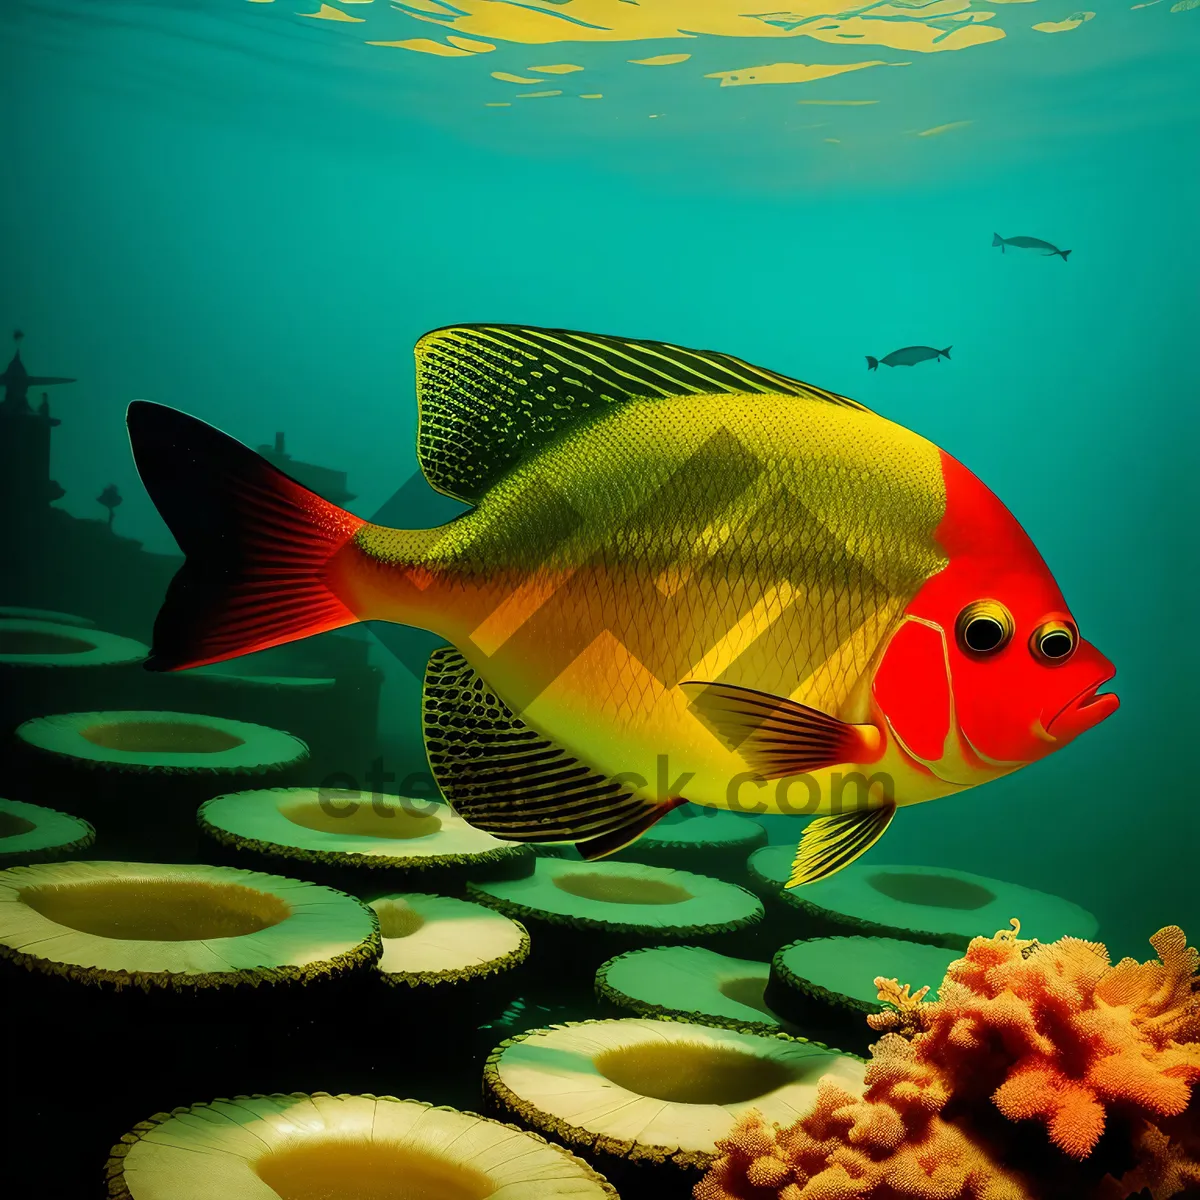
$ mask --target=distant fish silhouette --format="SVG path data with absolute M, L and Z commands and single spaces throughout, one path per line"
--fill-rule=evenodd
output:
M 868 369 L 874 371 L 881 364 L 891 367 L 902 366 L 912 366 L 923 361 L 937 360 L 943 357 L 949 360 L 951 346 L 941 350 L 926 346 L 910 346 L 891 352 L 881 360 L 867 355 Z
M 1038 250 L 1045 256 L 1059 255 L 1065 263 L 1072 251 L 1059 249 L 1053 245 L 1041 239 L 1025 236 L 1018 236 L 1010 238 L 1004 238 L 994 232 L 992 245 L 1001 247 L 1003 254 L 1008 247 L 1019 249 Z

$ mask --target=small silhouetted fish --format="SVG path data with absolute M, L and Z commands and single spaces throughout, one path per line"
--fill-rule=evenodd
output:
M 992 245 L 1001 247 L 1003 254 L 1008 247 L 1019 249 L 1034 250 L 1041 251 L 1043 256 L 1059 255 L 1065 263 L 1072 251 L 1059 249 L 1052 244 L 1041 239 L 1025 236 L 1018 236 L 1010 238 L 1004 238 L 994 232 Z
M 876 370 L 881 363 L 889 367 L 904 366 L 912 366 L 918 363 L 930 360 L 937 360 L 943 357 L 949 359 L 951 346 L 940 350 L 926 346 L 910 346 L 892 352 L 881 359 L 867 356 L 868 370 Z

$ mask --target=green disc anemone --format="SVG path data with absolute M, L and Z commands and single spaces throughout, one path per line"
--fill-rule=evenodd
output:
M 185 678 L 196 682 L 199 686 L 210 687 L 216 692 L 226 688 L 244 689 L 253 693 L 268 694 L 273 691 L 288 690 L 311 692 L 326 692 L 332 690 L 336 683 L 334 678 L 241 673 L 230 670 L 228 666 L 199 667 L 187 672 Z
M 300 767 L 308 756 L 305 744 L 292 735 L 259 725 L 210 716 L 154 711 L 102 711 L 61 714 L 24 722 L 16 733 L 33 799 L 54 803 L 94 821 L 104 839 L 113 836 L 105 851 L 135 856 L 195 858 L 196 830 L 195 809 L 201 801 L 241 783 L 282 781 Z
M 180 710 L 219 714 L 234 719 L 261 722 L 294 731 L 308 742 L 317 737 L 341 714 L 335 695 L 337 679 L 330 677 L 278 675 L 243 673 L 231 669 L 229 663 L 175 673 L 170 678 L 170 705 Z
M 613 1200 L 618 1200 L 612 1186 L 575 1155 L 533 1134 L 473 1114 L 390 1097 L 316 1094 L 241 1097 L 195 1105 L 142 1122 L 113 1149 L 107 1168 L 109 1200 L 375 1200 Z
M 70 856 L 89 847 L 95 839 L 95 830 L 89 823 L 79 818 L 41 806 L 8 799 L 0 799 L 0 868 L 21 864 L 50 861 Z
M 614 857 L 619 860 L 687 870 L 733 881 L 744 880 L 746 859 L 752 851 L 766 843 L 768 835 L 761 825 L 745 816 L 714 809 L 688 805 L 682 807 L 658 822 L 633 843 Z
M 17 671 L 52 671 L 67 668 L 127 665 L 141 663 L 148 653 L 147 647 L 134 640 L 80 626 L 68 626 L 57 622 L 18 618 L 0 618 L 0 666 L 11 681 Z
M 619 1010 L 641 1016 L 688 1021 L 700 1024 L 760 1033 L 795 1032 L 767 1006 L 764 996 L 770 973 L 770 964 L 723 955 L 698 946 L 659 946 L 629 951 L 604 963 L 597 972 L 595 986 L 598 998 Z
M 53 621 L 15 617 L 0 618 L 0 720 L 5 730 L 31 717 L 103 703 L 130 702 L 144 676 L 140 666 L 149 651 L 141 642 L 92 629 Z
M 812 1035 L 855 1052 L 864 1052 L 879 1037 L 866 1023 L 865 1016 L 882 1010 L 874 980 L 879 977 L 910 984 L 913 992 L 927 985 L 934 996 L 951 962 L 959 958 L 959 951 L 901 939 L 857 936 L 808 939 L 780 949 L 773 959 L 766 997 L 772 1008 Z
M 808 1042 L 662 1020 L 623 1019 L 579 1022 L 531 1031 L 504 1041 L 490 1056 L 484 1072 L 485 1095 L 494 1112 L 553 1138 L 584 1156 L 622 1188 L 649 1185 L 683 1196 L 717 1154 L 716 1144 L 751 1109 L 785 1127 L 794 1123 L 815 1101 L 818 1080 L 829 1075 L 853 1092 L 863 1091 L 865 1063 Z
M 376 961 L 381 951 L 376 917 L 355 899 L 316 884 L 224 867 L 106 862 L 66 862 L 0 870 L 0 961 L 59 983 L 56 995 L 63 996 L 62 984 L 94 984 L 106 989 L 187 992 L 244 986 L 258 988 L 330 978 Z
M 1093 915 L 1071 902 L 1033 889 L 945 867 L 890 865 L 862 860 L 817 883 L 789 890 L 785 888 L 795 850 L 792 845 L 772 845 L 754 852 L 748 866 L 755 889 L 785 906 L 795 916 L 794 933 L 810 937 L 826 934 L 863 934 L 917 941 L 959 950 L 965 949 L 972 938 L 1007 926 L 1010 918 L 1017 915 L 1031 936 L 1047 942 L 1069 935 L 1091 940 L 1099 927 Z
M 17 606 L 0 606 L 0 621 L 6 621 L 11 619 L 37 621 L 89 629 L 94 628 L 95 622 L 89 618 L 73 614 L 50 610 Z
M 539 856 L 532 874 L 524 879 L 469 884 L 470 896 L 534 928 L 534 952 L 541 965 L 559 979 L 572 970 L 585 976 L 590 990 L 596 967 L 607 957 L 634 947 L 666 943 L 731 944 L 735 936 L 760 922 L 763 912 L 761 902 L 750 893 L 734 885 L 693 873 L 638 864 L 607 861 L 592 863 Z
M 521 924 L 483 906 L 456 898 L 418 893 L 399 893 L 377 898 L 370 903 L 379 920 L 384 952 L 377 969 L 389 983 L 399 986 L 452 985 L 484 978 L 511 970 L 526 959 L 530 945 L 529 935 Z
M 261 774 L 300 762 L 305 756 L 304 744 L 287 733 L 252 724 L 193 714 L 146 711 L 111 711 L 55 715 L 26 723 L 17 732 L 22 743 L 60 759 L 69 759 L 85 767 L 132 774 L 191 775 Z
M 222 795 L 203 803 L 198 816 L 202 832 L 237 853 L 262 857 L 272 865 L 334 881 L 347 889 L 362 893 L 428 887 L 443 891 L 461 887 L 468 879 L 525 875 L 533 869 L 533 854 L 527 847 L 495 838 L 468 825 L 445 804 L 391 795 L 349 793 L 308 788 L 273 788 Z
M 366 752 L 362 743 L 375 734 L 378 676 L 365 671 L 348 674 L 339 679 L 319 667 L 306 674 L 287 673 L 289 667 L 304 668 L 266 651 L 262 662 L 257 654 L 238 661 L 177 672 L 161 678 L 167 686 L 158 691 L 163 706 L 178 711 L 210 713 L 287 730 L 302 738 L 310 748 L 315 769 L 309 778 L 320 780 L 352 766 L 358 774 L 374 755 Z

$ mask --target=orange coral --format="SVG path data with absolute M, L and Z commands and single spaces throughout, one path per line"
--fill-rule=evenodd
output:
M 995 1154 L 959 1125 L 947 1121 L 929 1107 L 938 1100 L 913 1079 L 905 1100 L 905 1088 L 876 1083 L 863 1100 L 828 1081 L 821 1082 L 815 1108 L 797 1124 L 782 1132 L 770 1130 L 753 1112 L 719 1145 L 722 1155 L 694 1190 L 695 1200 L 852 1200 L 862 1197 L 920 1200 L 1030 1200 L 1029 1184 L 1019 1174 L 1004 1167 Z M 871 1098 L 882 1090 L 890 1099 Z
M 964 957 L 951 965 L 934 1002 L 893 980 L 875 980 L 885 1012 L 867 1019 L 883 1035 L 873 1047 L 862 1098 L 822 1082 L 815 1109 L 786 1131 L 771 1130 L 752 1114 L 720 1147 L 722 1154 L 694 1193 L 698 1200 L 1026 1200 L 1036 1197 L 1128 1198 L 1147 1188 L 1154 1200 L 1175 1196 L 1200 1180 L 1200 1100 L 1188 1107 L 1200 1072 L 1200 956 L 1176 926 L 1161 930 L 1150 941 L 1160 958 L 1143 964 L 1129 958 L 1113 966 L 1103 945 L 1070 938 L 1048 945 L 1021 939 L 1016 921 L 1012 929 L 972 942 Z M 1119 1167 L 1106 1175 L 1104 1162 L 1090 1160 L 1107 1126 L 1115 1131 L 1105 1144 Z M 1041 1123 L 1049 1140 L 1031 1143 L 1031 1122 Z M 1027 1178 L 1006 1164 L 1032 1162 Z
M 1110 1107 L 1144 1118 L 1175 1116 L 1187 1109 L 1193 1084 L 1200 1079 L 1200 956 L 1177 927 L 1169 927 L 1150 938 L 1160 958 L 1143 964 L 1129 958 L 1112 967 L 1104 946 L 1068 938 L 1047 946 L 1021 942 L 1015 934 L 975 940 L 964 959 L 951 964 L 937 1001 L 927 1007 L 927 1052 L 950 1066 L 957 1051 L 997 1042 L 1002 1048 L 1002 1079 L 987 1071 L 978 1077 L 978 1085 L 994 1086 L 993 1102 L 1009 1120 L 1042 1120 L 1053 1143 L 1077 1159 L 1089 1155 L 1101 1137 Z

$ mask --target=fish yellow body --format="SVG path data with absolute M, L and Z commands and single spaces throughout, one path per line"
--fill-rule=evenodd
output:
M 794 883 L 823 876 L 852 860 L 881 835 L 896 808 L 944 795 L 1007 772 L 1047 752 L 1084 708 L 1112 710 L 1094 691 L 1112 669 L 1077 633 L 1045 565 L 1007 510 L 963 467 L 926 440 L 845 398 L 718 354 L 593 335 L 497 326 L 461 326 L 430 334 L 418 344 L 419 456 L 430 484 L 472 506 L 463 516 L 433 530 L 395 530 L 361 522 L 275 473 L 245 485 L 249 462 L 231 462 L 207 482 L 253 514 L 273 491 L 262 546 L 239 550 L 243 590 L 225 588 L 223 608 L 174 585 L 155 636 L 157 666 L 193 666 L 357 620 L 388 620 L 430 629 L 451 644 L 434 655 L 426 678 L 424 724 L 431 766 L 448 799 L 475 826 L 521 841 L 574 841 L 591 857 L 620 848 L 681 801 L 751 813 L 823 814 L 806 835 Z M 170 522 L 175 477 L 152 462 L 162 439 L 131 409 L 130 426 L 142 476 Z M 1062 624 L 1072 644 L 1048 684 L 1023 660 Z M 978 649 L 986 622 L 1012 626 L 1003 645 Z M 1006 659 L 1010 649 L 1024 652 L 988 683 L 977 669 Z M 290 589 L 297 605 L 290 615 L 266 593 Z

